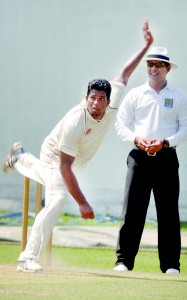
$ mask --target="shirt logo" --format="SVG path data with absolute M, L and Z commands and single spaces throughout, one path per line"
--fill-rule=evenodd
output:
M 173 106 L 173 99 L 165 98 L 165 101 L 164 106 L 168 108 L 172 108 Z
M 91 128 L 87 130 L 86 129 L 85 135 L 89 135 L 91 133 L 92 129 Z

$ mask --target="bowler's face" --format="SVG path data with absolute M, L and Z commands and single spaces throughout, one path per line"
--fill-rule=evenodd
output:
M 107 99 L 106 92 L 104 91 L 100 91 L 93 89 L 92 89 L 90 93 L 86 98 L 87 104 L 87 109 L 90 114 L 93 118 L 97 120 L 101 120 L 103 117 L 105 113 L 106 108 L 108 105 L 110 101 L 108 100 Z

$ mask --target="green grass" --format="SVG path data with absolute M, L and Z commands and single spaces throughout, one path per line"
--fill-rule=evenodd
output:
M 114 226 L 119 227 L 120 223 L 120 221 L 116 218 L 114 218 L 110 216 L 103 217 L 103 219 L 101 215 L 99 218 L 91 220 L 85 220 L 79 217 L 66 214 L 64 214 L 60 216 L 60 219 L 63 225 L 70 225 L 74 224 L 78 226 Z M 156 229 L 157 229 L 157 222 L 155 221 L 147 221 L 145 224 L 145 228 Z M 187 222 L 181 222 L 181 231 L 187 231 Z
M 5 300 L 59 300 L 63 299 L 70 300 L 164 300 L 187 300 L 187 252 L 183 250 L 181 257 L 181 275 L 176 275 L 162 274 L 159 268 L 157 249 L 140 249 L 136 261 L 134 270 L 131 272 L 116 272 L 112 271 L 115 260 L 115 251 L 110 249 L 83 249 L 55 247 L 52 248 L 52 262 L 51 267 L 44 267 L 44 272 L 35 274 L 31 273 L 19 273 L 15 271 L 16 263 L 20 250 L 20 244 L 0 243 L 0 249 L 1 253 L 0 258 L 0 299 Z M 45 253 L 41 257 L 44 262 Z
M 166 275 L 154 275 L 156 274 L 149 275 L 137 273 L 131 274 L 113 274 L 117 272 L 103 272 L 79 270 L 67 270 L 54 269 L 41 274 L 26 274 L 20 273 L 16 274 L 10 269 L 3 269 L 3 277 L 0 269 L 0 294 L 2 300 L 41 300 L 45 299 L 56 300 L 64 299 L 69 300 L 186 300 L 187 289 L 186 278 Z
M 59 300 L 63 299 L 70 300 L 153 300 L 187 300 L 187 249 L 182 249 L 181 258 L 181 271 L 180 275 L 174 275 L 164 274 L 160 271 L 157 248 L 140 248 L 136 258 L 134 270 L 131 272 L 114 272 L 113 269 L 116 258 L 114 249 L 99 248 L 91 249 L 52 247 L 52 259 L 50 267 L 45 265 L 46 259 L 46 252 L 42 254 L 40 263 L 44 266 L 44 272 L 35 274 L 31 273 L 20 273 L 16 272 L 17 259 L 20 253 L 21 247 L 20 243 L 10 243 L 0 242 L 0 299 L 5 300 Z M 76 225 L 79 226 L 115 226 L 119 227 L 119 220 L 115 220 L 110 218 L 104 218 L 101 223 L 99 218 L 92 220 L 84 220 L 76 216 L 65 215 L 60 215 L 59 222 L 62 226 Z M 145 227 L 150 229 L 157 230 L 157 223 L 146 222 Z M 187 231 L 187 222 L 181 222 L 181 231 Z M 34 219 L 29 219 L 29 225 L 32 225 Z
M 68 226 L 74 225 L 79 226 L 114 226 L 118 227 L 120 226 L 120 222 L 117 218 L 109 216 L 96 216 L 98 217 L 92 220 L 85 220 L 80 217 L 72 215 L 66 214 L 61 214 L 59 218 L 58 223 L 59 225 Z M 147 221 L 145 224 L 145 228 L 153 229 L 157 230 L 157 222 Z M 10 220 L 8 224 L 11 226 L 14 225 L 21 226 L 21 218 L 16 224 L 16 217 L 14 220 L 14 218 Z M 181 230 L 182 232 L 187 231 L 187 222 L 181 222 Z M 7 218 L 1 218 L 0 221 L 0 225 L 5 223 L 8 222 Z M 32 218 L 28 218 L 28 226 L 32 226 L 34 219 Z M 9 212 L 6 211 L 0 211 L 0 216 L 2 213 L 2 215 Z
M 114 249 L 98 248 L 76 248 L 56 247 L 52 246 L 52 266 L 66 265 L 72 267 L 92 269 L 105 270 L 111 270 L 113 269 L 116 258 Z M 158 255 L 157 248 L 141 248 L 136 258 L 134 271 L 139 272 L 147 272 L 152 273 L 156 272 L 160 273 Z M 5 265 L 16 265 L 18 256 L 20 252 L 20 244 L 2 243 L 0 245 L 1 252 L 0 259 L 0 264 Z M 181 273 L 186 274 L 187 276 L 187 249 L 183 249 L 181 255 Z M 45 252 L 44 252 L 41 259 L 44 263 L 45 256 Z

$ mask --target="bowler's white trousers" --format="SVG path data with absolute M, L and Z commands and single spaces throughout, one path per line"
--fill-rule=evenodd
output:
M 53 228 L 57 222 L 58 218 L 62 211 L 63 206 L 67 197 L 67 189 L 63 181 L 62 175 L 59 170 L 59 158 L 54 154 L 52 158 L 41 153 L 40 159 L 38 159 L 31 154 L 27 152 L 26 153 L 19 155 L 17 162 L 15 164 L 15 168 L 19 173 L 40 183 L 45 186 L 45 206 L 38 214 L 35 219 L 25 250 L 19 255 L 18 261 L 24 261 L 30 259 L 37 261 L 39 260 L 40 254 L 46 247 L 50 238 Z

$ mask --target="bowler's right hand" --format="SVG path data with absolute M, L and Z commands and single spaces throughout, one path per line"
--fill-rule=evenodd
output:
M 94 219 L 95 215 L 94 217 L 94 214 L 92 207 L 89 204 L 88 202 L 85 202 L 79 205 L 79 207 L 80 213 L 82 218 L 87 219 Z

